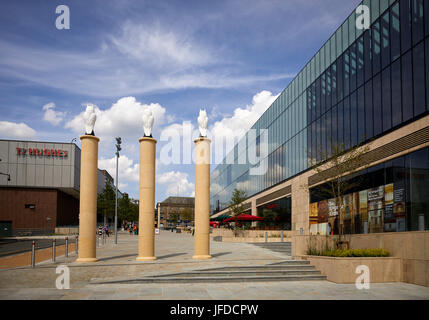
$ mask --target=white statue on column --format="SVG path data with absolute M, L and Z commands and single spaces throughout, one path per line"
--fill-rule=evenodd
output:
M 208 119 L 206 112 L 206 110 L 202 110 L 200 109 L 198 120 L 199 129 L 200 133 L 200 137 L 207 137 Z
M 86 110 L 83 115 L 85 127 L 85 134 L 88 135 L 94 135 L 94 128 L 96 120 L 96 118 L 97 118 L 95 113 L 94 106 L 89 104 L 88 106 L 87 104 Z
M 144 136 L 147 137 L 152 137 L 152 130 L 154 122 L 154 117 L 150 109 L 149 108 L 145 108 L 143 112 L 143 114 L 142 118 L 143 122 Z

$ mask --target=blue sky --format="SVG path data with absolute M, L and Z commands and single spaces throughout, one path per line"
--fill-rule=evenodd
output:
M 114 136 L 121 136 L 124 142 L 120 160 L 120 188 L 138 199 L 138 138 L 143 135 L 140 117 L 141 109 L 150 107 L 155 115 L 154 137 L 158 139 L 162 131 L 181 127 L 183 121 L 189 121 L 196 125 L 199 109 L 206 108 L 209 115 L 211 132 L 234 132 L 234 127 L 249 128 L 360 2 L 358 1 L 325 0 L 239 1 L 230 0 L 162 1 L 127 0 L 115 1 L 30 1 L 2 0 L 0 6 L 0 138 L 69 142 L 83 133 L 80 117 L 86 103 L 96 104 L 99 113 L 94 132 L 101 138 L 100 146 L 99 167 L 108 170 L 114 178 Z M 158 141 L 156 201 L 161 201 L 169 195 L 192 195 L 194 179 L 194 165 L 165 165 L 159 160 L 161 148 L 168 142 Z M 64 4 L 70 8 L 70 30 L 59 30 L 55 28 L 56 6 Z

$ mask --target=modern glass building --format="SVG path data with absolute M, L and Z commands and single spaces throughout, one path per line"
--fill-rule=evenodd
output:
M 356 28 L 357 15 L 354 11 L 298 74 L 252 127 L 257 133 L 253 140 L 248 133 L 222 162 L 211 173 L 211 214 L 221 214 L 228 211 L 228 203 L 235 188 L 244 190 L 248 196 L 246 208 L 254 214 L 262 215 L 263 210 L 276 209 L 283 224 L 293 230 L 316 230 L 319 234 L 328 223 L 334 229 L 343 228 L 353 233 L 418 230 L 429 229 L 429 110 L 428 102 L 429 73 L 429 2 L 422 0 L 367 0 L 360 3 L 369 7 L 371 19 L 370 28 L 366 30 Z M 367 169 L 359 173 L 363 180 L 341 200 L 343 204 L 336 214 L 328 211 L 330 197 L 320 192 L 320 185 L 324 183 L 313 169 L 330 159 L 332 147 L 342 145 L 346 150 L 369 143 L 373 144 L 367 159 Z M 228 164 L 226 158 L 236 159 L 248 149 L 254 147 L 259 151 L 262 129 L 268 130 L 268 169 L 264 175 L 250 175 L 251 164 Z M 285 215 L 289 216 L 290 221 L 284 221 Z M 337 216 L 337 222 L 329 219 Z M 289 206 L 280 210 L 283 205 Z

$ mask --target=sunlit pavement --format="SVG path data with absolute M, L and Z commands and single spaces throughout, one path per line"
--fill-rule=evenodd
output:
M 358 290 L 354 284 L 340 285 L 327 281 L 252 282 L 228 283 L 176 283 L 106 284 L 92 284 L 91 280 L 105 280 L 132 279 L 156 275 L 227 266 L 243 266 L 262 265 L 278 262 L 289 258 L 281 254 L 245 243 L 233 243 L 211 242 L 211 253 L 214 259 L 199 261 L 193 260 L 193 237 L 189 234 L 179 234 L 161 230 L 161 234 L 156 236 L 155 250 L 158 260 L 151 262 L 137 262 L 137 236 L 121 233 L 118 237 L 118 245 L 114 245 L 112 236 L 108 238 L 107 243 L 97 248 L 98 263 L 84 264 L 75 263 L 76 255 L 72 252 L 68 258 L 58 257 L 55 264 L 49 261 L 36 265 L 35 269 L 28 267 L 4 270 L 0 270 L 0 299 L 165 299 L 169 300 L 180 299 L 228 299 L 249 299 L 253 300 L 274 299 L 429 299 L 429 288 L 405 283 L 371 284 L 370 290 Z M 70 289 L 56 290 L 56 280 L 58 276 L 55 269 L 59 265 L 67 265 L 70 271 Z

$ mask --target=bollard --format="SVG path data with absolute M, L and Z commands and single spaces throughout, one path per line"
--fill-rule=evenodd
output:
M 75 253 L 78 254 L 78 236 L 76 236 L 75 241 Z
M 31 264 L 32 268 L 36 267 L 35 266 L 35 241 L 32 241 L 32 249 Z
M 281 231 L 281 242 L 284 242 L 284 231 Z
M 65 240 L 65 257 L 68 257 L 68 237 L 66 237 Z
M 265 232 L 265 242 L 268 242 L 268 232 Z
M 55 262 L 56 256 L 55 257 L 56 251 L 55 253 L 56 249 L 56 239 L 53 239 L 52 248 L 52 262 Z

